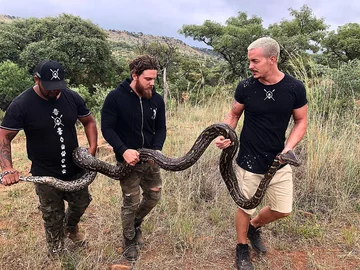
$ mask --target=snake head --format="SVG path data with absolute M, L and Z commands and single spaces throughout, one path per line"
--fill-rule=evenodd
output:
M 291 150 L 290 150 L 285 153 L 281 153 L 277 155 L 277 156 L 281 161 L 297 167 L 301 165 L 301 164 L 300 160 L 296 157 L 295 153 Z

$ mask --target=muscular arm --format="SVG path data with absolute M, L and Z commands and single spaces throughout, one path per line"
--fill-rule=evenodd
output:
M 229 112 L 226 116 L 224 122 L 229 125 L 234 129 L 235 129 L 242 114 L 244 110 L 244 104 L 241 104 L 239 103 L 235 100 L 233 100 L 231 108 Z
M 18 131 L 10 130 L 8 130 L 0 128 L 0 165 L 2 169 L 3 170 L 12 169 L 11 145 L 11 142 L 14 138 L 17 135 Z
M 236 127 L 245 107 L 244 104 L 239 103 L 235 100 L 233 100 L 231 108 L 229 112 L 226 116 L 223 122 L 229 125 L 234 129 L 236 129 Z M 223 149 L 227 148 L 231 145 L 231 141 L 230 139 L 226 139 L 222 136 L 220 136 L 215 140 L 215 144 L 218 148 Z
M 5 176 L 2 180 L 2 184 L 6 185 L 10 185 L 18 182 L 19 180 L 19 175 L 17 171 L 13 169 L 11 151 L 11 142 L 14 138 L 17 135 L 18 131 L 11 130 L 7 130 L 2 128 L 0 128 L 0 165 L 3 172 L 13 170 L 16 172 L 13 174 L 9 174 Z
M 307 114 L 308 106 L 307 104 L 302 107 L 294 110 L 293 111 L 293 116 L 295 124 L 294 125 L 286 142 L 285 147 L 283 151 L 283 153 L 293 149 L 301 140 L 305 134 L 307 126 Z
M 97 148 L 98 133 L 97 131 L 96 122 L 92 115 L 90 115 L 83 117 L 79 118 L 79 121 L 83 124 L 85 132 L 89 145 L 89 153 L 94 156 L 96 156 L 95 155 Z

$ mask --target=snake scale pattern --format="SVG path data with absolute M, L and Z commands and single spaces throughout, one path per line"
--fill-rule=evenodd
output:
M 202 155 L 209 145 L 216 137 L 221 135 L 231 140 L 232 144 L 227 148 L 222 150 L 219 164 L 220 172 L 232 199 L 240 207 L 246 209 L 252 209 L 258 206 L 261 202 L 269 183 L 281 165 L 280 159 L 285 162 L 298 167 L 300 163 L 292 151 L 282 154 L 277 155 L 269 169 L 261 181 L 256 192 L 252 198 L 248 199 L 241 193 L 233 167 L 233 160 L 239 146 L 239 142 L 235 132 L 229 125 L 222 123 L 216 123 L 206 128 L 198 137 L 190 150 L 183 157 L 175 158 L 170 158 L 157 151 L 143 148 L 138 150 L 140 154 L 140 161 L 153 161 L 162 169 L 170 171 L 179 171 L 184 170 L 192 166 Z M 22 177 L 19 180 L 50 185 L 64 191 L 72 191 L 79 190 L 90 184 L 95 178 L 97 171 L 115 180 L 119 180 L 127 176 L 131 171 L 131 167 L 127 165 L 122 165 L 116 166 L 105 162 L 89 154 L 86 148 L 78 147 L 73 152 L 73 161 L 80 167 L 86 170 L 86 173 L 80 178 L 73 181 L 64 181 L 51 177 L 38 177 L 34 176 Z M 4 174 L 0 174 L 0 183 Z
M 98 172 L 94 171 L 90 171 L 90 170 L 85 172 L 85 174 L 81 177 L 77 179 L 71 181 L 67 181 L 61 180 L 57 178 L 48 176 L 20 176 L 20 181 L 31 182 L 37 184 L 43 184 L 51 186 L 59 190 L 61 190 L 67 192 L 71 192 L 75 191 L 80 190 L 91 184 L 94 180 Z M 0 183 L 1 185 L 2 178 L 6 175 L 11 173 L 15 173 L 15 171 L 7 171 L 0 174 Z
M 292 151 L 282 154 L 277 155 L 269 169 L 261 181 L 256 192 L 252 198 L 248 199 L 241 193 L 233 167 L 233 159 L 239 147 L 239 141 L 235 131 L 229 125 L 222 123 L 217 123 L 208 127 L 199 135 L 189 152 L 182 157 L 176 158 L 170 158 L 157 151 L 143 148 L 137 150 L 140 154 L 140 160 L 145 161 L 153 160 L 160 168 L 170 171 L 179 171 L 184 170 L 192 166 L 202 155 L 211 142 L 217 137 L 221 135 L 231 140 L 232 145 L 222 151 L 219 164 L 222 177 L 231 196 L 235 203 L 240 207 L 246 209 L 252 209 L 258 206 L 261 202 L 268 185 L 278 169 L 281 165 L 280 160 L 295 166 L 301 165 Z M 98 159 L 90 155 L 85 148 L 80 147 L 74 150 L 74 161 L 78 166 L 88 170 L 95 170 L 114 179 L 120 179 L 128 175 L 131 171 L 131 167 L 126 165 L 120 166 L 114 166 Z

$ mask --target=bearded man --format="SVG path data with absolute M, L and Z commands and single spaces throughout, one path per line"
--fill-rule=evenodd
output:
M 156 59 L 147 55 L 136 57 L 129 65 L 131 78 L 124 80 L 116 89 L 111 91 L 105 99 L 101 113 L 101 129 L 104 138 L 113 148 L 117 162 L 128 164 L 132 169 L 131 175 L 120 180 L 123 197 L 123 203 L 121 209 L 121 214 L 123 233 L 123 256 L 130 261 L 136 261 L 138 257 L 138 246 L 143 246 L 141 224 L 147 214 L 153 209 L 160 199 L 162 182 L 160 174 L 160 168 L 155 164 L 147 162 L 140 162 L 139 153 L 136 149 L 147 148 L 161 151 L 166 137 L 165 103 L 163 99 L 155 90 L 154 85 L 157 74 L 158 64 Z M 140 198 L 140 187 L 142 191 L 142 198 Z

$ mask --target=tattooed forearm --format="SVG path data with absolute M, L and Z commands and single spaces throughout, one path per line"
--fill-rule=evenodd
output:
M 243 105 L 240 104 L 234 99 L 232 103 L 231 108 L 229 112 L 225 117 L 224 123 L 228 124 L 233 128 L 235 129 L 240 118 L 243 110 Z
M 11 142 L 15 136 L 16 136 L 17 132 L 11 132 L 4 135 L 0 141 L 0 166 L 2 169 L 10 167 L 12 167 L 11 148 Z
M 1 143 L 0 141 L 0 165 L 3 170 L 3 168 L 12 167 L 11 150 L 11 146 L 9 142 L 5 139 L 3 139 Z

